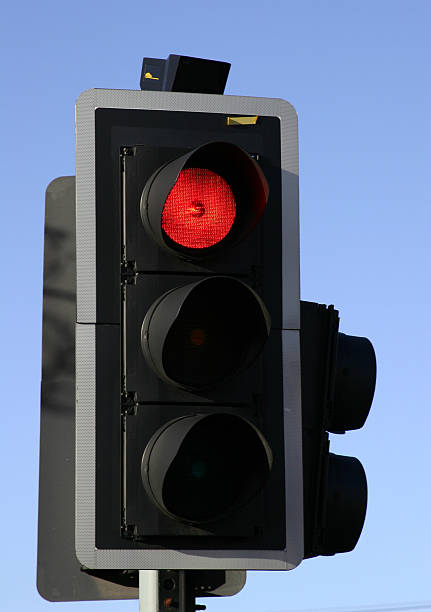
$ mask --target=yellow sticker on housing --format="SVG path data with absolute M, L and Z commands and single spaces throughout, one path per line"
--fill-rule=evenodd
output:
M 242 116 L 232 117 L 228 116 L 227 119 L 227 125 L 255 125 L 257 122 L 258 116 Z

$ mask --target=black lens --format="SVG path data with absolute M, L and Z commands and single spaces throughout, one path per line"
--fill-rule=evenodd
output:
M 191 523 L 204 523 L 214 521 L 247 502 L 261 489 L 270 471 L 272 459 L 269 447 L 261 434 L 246 419 L 230 414 L 223 413 L 208 415 L 195 415 L 171 422 L 161 433 L 156 435 L 154 443 L 149 443 L 150 448 L 144 454 L 142 471 L 144 484 L 159 507 L 167 514 Z
M 167 334 L 163 349 L 163 365 L 166 375 L 177 384 L 191 388 L 211 386 L 250 364 L 260 351 L 268 335 L 268 322 L 262 304 L 254 293 L 242 283 L 233 279 L 221 278 L 202 283 L 194 290 L 184 304 L 179 315 Z
M 329 453 L 325 517 L 322 544 L 322 555 L 330 555 L 353 550 L 360 536 L 365 519 L 367 503 L 367 482 L 365 472 L 359 459 Z
M 338 433 L 361 428 L 365 422 L 372 404 L 376 379 L 376 358 L 372 343 L 366 338 L 338 333 L 337 364 L 334 401 L 332 412 L 328 426 L 328 431 Z

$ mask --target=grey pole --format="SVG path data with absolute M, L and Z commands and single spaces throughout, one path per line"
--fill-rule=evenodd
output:
M 139 570 L 139 612 L 158 612 L 158 595 L 159 591 L 158 578 L 158 570 Z

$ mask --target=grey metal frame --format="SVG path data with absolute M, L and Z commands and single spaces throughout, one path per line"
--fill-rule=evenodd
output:
M 91 89 L 86 91 L 78 98 L 76 106 L 77 317 L 76 336 L 76 523 L 75 542 L 78 559 L 86 566 L 96 569 L 126 568 L 131 569 L 238 569 L 283 570 L 295 568 L 303 558 L 303 497 L 302 485 L 300 367 L 299 221 L 297 116 L 295 109 L 286 101 L 279 99 L 165 92 Z M 96 236 L 95 159 L 95 112 L 96 108 L 108 108 L 152 110 L 172 110 L 194 112 L 212 112 L 241 115 L 279 116 L 281 127 L 281 156 L 283 212 L 283 371 L 286 496 L 286 549 L 282 551 L 182 550 L 102 550 L 95 547 L 95 426 Z

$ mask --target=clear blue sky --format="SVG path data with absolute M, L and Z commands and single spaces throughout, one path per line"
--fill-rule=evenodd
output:
M 0 29 L 1 61 L 1 170 L 2 176 L 0 261 L 3 290 L 0 319 L 2 347 L 0 375 L 3 390 L 0 452 L 2 549 L 0 565 L 0 607 L 8 612 L 37 611 L 138 610 L 137 601 L 51 604 L 40 598 L 35 587 L 36 557 L 44 192 L 49 181 L 58 176 L 74 174 L 74 102 L 82 91 L 91 87 L 138 89 L 142 56 L 165 58 L 170 52 L 224 60 L 232 63 L 226 94 L 287 98 L 299 114 L 300 160 L 301 298 L 336 305 L 341 311 L 341 330 L 371 338 L 378 360 L 378 382 L 373 407 L 364 429 L 334 439 L 332 449 L 361 458 L 369 481 L 369 507 L 363 534 L 354 553 L 306 561 L 291 573 L 249 572 L 245 590 L 237 597 L 208 601 L 210 611 L 284 612 L 293 609 L 352 607 L 431 600 L 431 476 L 431 356 L 431 311 L 430 254 L 431 217 L 430 42 L 431 4 L 428 0 L 301 0 L 293 1 L 198 0 L 156 2 L 83 0 L 67 3 L 44 0 L 37 2 L 8 2 L 2 9 Z

